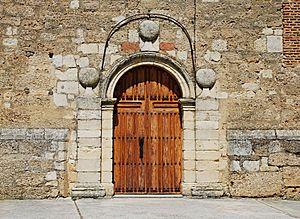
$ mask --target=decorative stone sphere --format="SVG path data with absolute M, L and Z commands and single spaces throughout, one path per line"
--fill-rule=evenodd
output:
M 196 73 L 196 78 L 198 85 L 202 88 L 207 88 L 211 89 L 214 85 L 216 82 L 216 74 L 214 70 L 210 69 L 199 69 Z
M 147 20 L 146 20 L 140 23 L 139 31 L 139 34 L 141 38 L 144 42 L 150 42 L 154 43 L 158 37 L 159 35 L 159 25 L 153 21 Z
M 84 68 L 80 69 L 78 77 L 80 83 L 84 88 L 89 87 L 95 88 L 98 84 L 100 79 L 100 76 L 98 72 L 95 68 Z

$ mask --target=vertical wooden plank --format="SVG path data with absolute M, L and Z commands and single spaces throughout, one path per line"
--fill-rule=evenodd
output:
M 120 112 L 120 149 L 121 155 L 120 153 L 121 159 L 121 173 L 120 177 L 121 189 L 120 187 L 121 192 L 125 192 L 124 179 L 125 175 L 124 174 L 125 170 L 124 161 L 124 133 L 123 129 L 124 131 L 123 124 L 124 124 L 123 117 L 124 119 L 123 114 L 123 112 Z
M 163 191 L 164 173 L 163 175 L 164 165 L 163 161 L 164 162 L 163 158 L 164 154 L 163 153 L 164 149 L 163 144 L 164 146 L 164 139 L 163 141 L 164 132 L 163 134 L 164 127 L 163 114 L 161 113 L 159 113 L 160 117 L 160 133 L 159 131 L 160 139 L 160 190 L 161 194 Z

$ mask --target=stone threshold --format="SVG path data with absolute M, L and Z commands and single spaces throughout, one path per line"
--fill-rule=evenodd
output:
M 117 194 L 119 195 L 114 195 L 113 198 L 183 198 L 183 195 L 181 194 L 157 194 L 159 195 L 151 194 L 144 194 L 146 195 L 138 194 Z

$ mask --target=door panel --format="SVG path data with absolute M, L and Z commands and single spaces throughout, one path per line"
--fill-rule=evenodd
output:
M 182 171 L 182 138 L 181 140 L 182 131 L 180 113 L 180 108 L 178 99 L 181 95 L 176 81 L 167 72 L 155 67 L 146 66 L 136 68 L 128 72 L 121 78 L 116 87 L 115 95 L 118 99 L 115 109 L 114 120 L 114 181 L 115 193 L 128 194 L 165 194 L 180 193 L 181 189 Z

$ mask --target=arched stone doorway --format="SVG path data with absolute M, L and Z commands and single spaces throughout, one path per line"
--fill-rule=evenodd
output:
M 115 89 L 114 96 L 117 100 L 114 110 L 114 129 L 113 176 L 114 190 L 116 194 L 176 194 L 181 192 L 182 172 L 182 135 L 181 112 L 179 98 L 182 96 L 180 88 L 175 79 L 168 72 L 158 67 L 146 65 L 131 69 L 122 76 L 118 82 Z
M 179 93 L 177 101 L 180 106 L 182 134 L 182 146 L 181 151 L 182 165 L 181 170 L 182 176 L 179 176 L 182 182 L 180 188 L 174 189 L 174 193 L 178 193 L 187 194 L 195 183 L 195 172 L 188 167 L 189 162 L 195 162 L 190 154 L 195 152 L 195 93 L 194 84 L 188 74 L 180 64 L 166 56 L 160 54 L 149 52 L 140 53 L 134 54 L 122 60 L 111 69 L 106 80 L 103 82 L 101 106 L 102 120 L 102 138 L 101 177 L 100 181 L 105 190 L 107 196 L 115 194 L 114 179 L 114 159 L 113 155 L 114 141 L 114 126 L 113 122 L 114 114 L 114 110 L 117 103 L 117 97 L 114 95 L 119 86 L 118 83 L 122 77 L 132 70 L 151 66 L 152 68 L 159 69 L 167 74 L 177 85 Z

